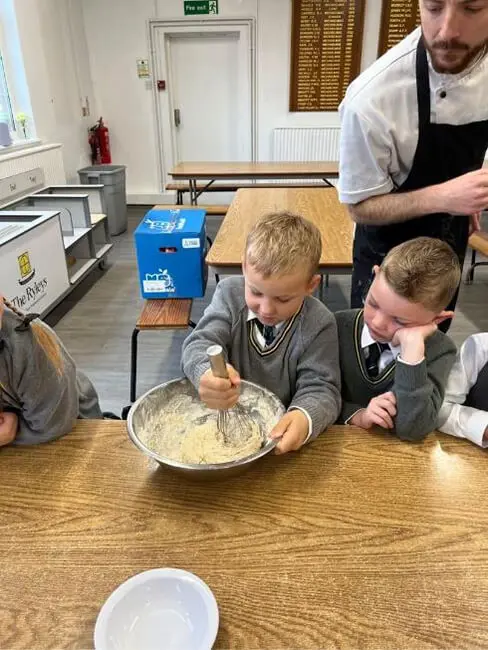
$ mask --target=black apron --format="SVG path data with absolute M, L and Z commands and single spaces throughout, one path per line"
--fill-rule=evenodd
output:
M 417 146 L 411 170 L 407 179 L 395 192 L 408 192 L 444 182 L 474 170 L 481 168 L 488 145 L 488 120 L 459 125 L 430 123 L 430 90 L 428 61 L 423 39 L 419 39 L 416 56 L 416 70 L 419 130 Z M 464 260 L 469 230 L 469 218 L 441 213 L 428 215 L 403 222 L 382 226 L 357 225 L 353 249 L 353 267 L 351 297 L 351 308 L 362 307 L 372 276 L 372 267 L 380 264 L 391 248 L 403 242 L 421 236 L 440 238 L 452 246 L 462 264 Z M 458 292 L 449 305 L 449 309 L 454 309 Z M 439 328 L 447 330 L 448 322 Z

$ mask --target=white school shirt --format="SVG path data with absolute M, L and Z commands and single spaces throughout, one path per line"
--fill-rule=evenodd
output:
M 483 440 L 484 431 L 488 426 L 488 412 L 463 405 L 469 392 L 477 380 L 479 373 L 488 361 L 488 333 L 481 333 L 470 336 L 461 347 L 448 378 L 445 394 L 444 401 L 440 410 L 438 420 L 438 429 L 443 432 L 454 436 L 467 439 L 482 447 L 488 447 L 488 442 Z
M 356 204 L 373 196 L 387 194 L 404 183 L 411 171 L 418 140 L 418 112 L 416 70 L 416 51 L 421 32 L 419 27 L 381 57 L 350 84 L 345 97 L 339 108 L 341 120 L 339 175 L 338 188 L 340 201 L 349 204 Z M 431 123 L 459 125 L 488 119 L 488 55 L 474 61 L 469 68 L 458 74 L 439 74 L 433 69 L 428 55 L 431 104 Z

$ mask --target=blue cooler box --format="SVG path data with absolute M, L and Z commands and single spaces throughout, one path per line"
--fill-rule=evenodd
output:
M 146 299 L 185 298 L 203 297 L 205 290 L 206 281 L 205 252 L 205 210 L 167 209 L 169 210 L 152 209 L 146 215 L 135 231 L 134 236 L 142 297 Z

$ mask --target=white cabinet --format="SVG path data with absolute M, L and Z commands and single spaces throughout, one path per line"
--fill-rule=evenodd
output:
M 1 291 L 14 306 L 25 312 L 46 313 L 72 289 L 68 275 L 64 248 L 60 225 L 59 213 L 54 212 L 34 213 L 8 212 L 0 212 L 0 267 Z
M 34 311 L 44 314 L 50 310 L 97 266 L 104 267 L 107 256 L 112 247 L 107 218 L 104 212 L 103 185 L 97 186 L 70 185 L 46 187 L 33 194 L 14 198 L 0 211 L 0 255 L 2 262 L 0 273 L 2 280 L 1 290 L 10 300 L 12 295 L 19 302 L 19 308 L 25 311 Z M 55 289 L 44 291 L 42 300 L 24 299 L 30 292 L 21 292 L 24 298 L 18 297 L 14 290 L 18 289 L 21 248 L 25 248 L 32 267 L 31 250 L 36 260 L 34 265 L 37 269 L 55 259 L 55 265 L 50 270 L 49 286 Z M 43 227 L 48 221 L 53 229 L 48 242 Z M 39 256 L 41 248 L 44 252 L 41 260 Z M 17 187 L 24 187 L 17 180 Z
M 31 170 L 0 179 L 0 206 L 8 202 L 13 199 L 33 192 L 44 185 L 44 174 L 42 168 L 35 168 Z

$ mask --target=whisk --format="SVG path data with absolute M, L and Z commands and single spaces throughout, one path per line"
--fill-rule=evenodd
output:
M 219 432 L 223 437 L 225 443 L 241 440 L 250 436 L 253 423 L 252 419 L 248 414 L 245 408 L 238 402 L 231 410 L 219 410 L 217 417 L 217 428 Z M 219 345 L 212 345 L 207 350 L 212 372 L 215 377 L 228 379 L 229 375 L 227 369 L 222 347 Z

